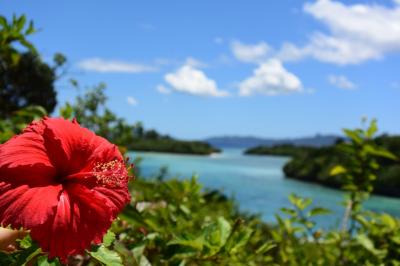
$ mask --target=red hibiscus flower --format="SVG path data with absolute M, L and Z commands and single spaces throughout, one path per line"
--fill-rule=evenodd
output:
M 5 226 L 10 225 L 14 228 L 24 228 L 30 231 L 31 237 L 39 243 L 43 251 L 49 252 L 49 257 L 59 257 L 64 263 L 69 255 L 82 254 L 92 243 L 96 244 L 101 243 L 103 236 L 119 212 L 131 199 L 127 188 L 128 176 L 124 161 L 116 146 L 87 129 L 80 126 L 76 121 L 72 122 L 61 118 L 46 118 L 29 126 L 19 135 L 14 137 L 0 146 L 0 225 Z

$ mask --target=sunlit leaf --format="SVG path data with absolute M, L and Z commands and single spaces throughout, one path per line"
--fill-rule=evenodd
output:
M 277 245 L 271 242 L 268 242 L 266 243 L 261 246 L 256 250 L 256 254 L 263 254 L 271 250 L 277 246 Z
M 342 167 L 344 166 L 338 165 L 334 167 L 330 170 L 330 175 L 333 176 L 343 174 L 347 172 L 346 168 Z
M 39 258 L 38 256 L 37 262 L 37 266 L 62 266 L 62 265 L 59 261 L 58 259 L 53 259 L 49 261 L 48 257 L 46 256 L 40 256 Z
M 372 138 L 374 135 L 378 130 L 377 124 L 377 120 L 375 119 L 374 118 L 371 122 L 369 127 L 366 132 L 366 137 L 368 138 Z
M 112 250 L 107 249 L 105 246 L 101 245 L 94 251 L 89 252 L 90 255 L 97 260 L 102 263 L 103 263 L 108 266 L 123 266 L 122 260 L 119 254 L 116 252 Z
M 312 209 L 311 209 L 308 214 L 308 216 L 312 217 L 313 216 L 319 215 L 323 215 L 331 213 L 332 212 L 328 209 L 321 207 L 316 207 Z
M 106 234 L 104 235 L 103 240 L 103 244 L 106 248 L 107 247 L 111 246 L 115 239 L 115 233 L 111 232 L 113 231 L 108 230 Z

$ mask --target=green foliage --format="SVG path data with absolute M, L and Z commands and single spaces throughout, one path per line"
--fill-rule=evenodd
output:
M 336 148 L 337 148 L 342 156 L 343 163 L 337 166 L 331 170 L 331 175 L 342 174 L 343 182 L 343 189 L 350 191 L 353 195 L 356 191 L 366 194 L 372 193 L 373 187 L 372 182 L 377 178 L 376 173 L 379 168 L 377 158 L 382 158 L 396 160 L 396 156 L 390 152 L 383 148 L 378 146 L 373 140 L 374 135 L 378 129 L 375 120 L 372 120 L 368 128 L 364 129 L 357 129 L 353 130 L 347 129 L 343 129 L 349 141 L 338 144 Z
M 94 248 L 93 251 L 89 252 L 92 258 L 93 258 L 104 265 L 109 266 L 122 266 L 122 260 L 119 254 L 116 252 L 112 250 L 108 249 L 103 245 Z
M 347 135 L 347 141 L 343 141 L 331 147 L 313 148 L 306 150 L 300 148 L 298 153 L 284 166 L 285 175 L 289 177 L 307 181 L 316 182 L 326 185 L 336 187 L 341 187 L 347 190 L 362 190 L 368 194 L 372 192 L 392 196 L 400 196 L 400 161 L 398 160 L 400 153 L 400 136 L 387 136 L 373 137 L 377 130 L 376 122 L 372 121 L 370 126 L 365 129 L 347 130 L 343 130 Z M 367 173 L 365 169 L 370 169 Z
M 267 155 L 288 156 L 296 156 L 314 149 L 316 148 L 308 147 L 297 146 L 290 144 L 284 144 L 280 145 L 276 145 L 271 147 L 267 146 L 259 146 L 247 149 L 244 153 L 250 155 Z
M 161 138 L 157 139 L 135 139 L 133 142 L 126 145 L 129 149 L 129 150 L 146 151 L 167 152 L 185 154 L 190 154 L 207 155 L 211 153 L 220 152 L 220 150 L 211 146 L 210 144 L 204 142 L 198 141 L 180 141 L 169 138 Z
M 120 220 L 114 224 L 113 229 L 119 239 L 114 245 L 123 250 L 122 254 L 129 254 L 129 251 L 136 253 L 137 265 L 143 260 L 155 265 L 244 265 L 252 250 L 262 241 L 258 239 L 253 243 L 249 243 L 254 231 L 261 225 L 266 226 L 256 217 L 249 216 L 239 213 L 234 202 L 228 199 L 217 191 L 204 191 L 194 177 L 189 180 L 182 180 L 172 179 L 166 180 L 162 178 L 147 180 L 139 178 L 133 182 L 132 187 L 133 201 L 137 207 L 128 206 L 120 216 Z M 261 239 L 266 239 L 266 235 L 260 227 L 259 232 Z M 258 256 L 257 260 L 263 261 L 263 255 L 251 255 Z M 125 256 L 125 261 L 130 258 Z
M 14 46 L 16 43 L 22 46 L 32 53 L 37 54 L 35 47 L 26 39 L 26 37 L 36 32 L 36 30 L 32 21 L 31 21 L 26 29 L 26 18 L 24 15 L 17 17 L 15 14 L 10 22 L 3 16 L 0 16 L 0 55 L 3 60 L 12 65 L 16 65 L 20 59 L 20 53 Z
M 65 63 L 65 57 L 59 54 L 55 56 L 55 66 L 50 66 L 41 60 L 35 48 L 26 38 L 35 32 L 32 21 L 27 25 L 26 16 L 14 16 L 10 22 L 4 17 L 0 15 L 0 117 L 7 118 L 13 116 L 15 111 L 33 105 L 39 105 L 46 109 L 47 112 L 52 112 L 56 104 L 56 92 L 54 86 L 57 76 L 56 71 L 61 65 Z M 23 46 L 24 50 L 16 49 Z
M 43 107 L 39 106 L 29 106 L 19 110 L 15 112 L 13 116 L 7 119 L 1 120 L 0 118 L 0 144 L 10 139 L 14 135 L 20 133 L 26 126 L 34 120 L 37 120 L 47 115 L 46 111 Z
M 282 213 L 276 215 L 276 223 L 268 224 L 260 220 L 258 216 L 250 215 L 239 211 L 236 202 L 215 191 L 204 190 L 194 177 L 186 180 L 172 179 L 165 180 L 166 172 L 162 170 L 155 178 L 144 178 L 139 176 L 131 182 L 129 188 L 132 195 L 132 204 L 128 205 L 104 237 L 102 245 L 92 247 L 85 256 L 70 257 L 69 263 L 73 265 L 294 265 L 400 265 L 400 220 L 387 214 L 376 214 L 359 210 L 351 210 L 350 216 L 343 219 L 347 226 L 346 219 L 352 219 L 352 230 L 346 230 L 346 227 L 328 230 L 318 227 L 314 220 L 316 216 L 323 215 L 329 220 L 330 211 L 320 206 L 314 206 L 311 199 L 293 194 L 289 196 L 290 206 L 282 209 Z M 60 265 L 59 260 L 50 260 L 29 237 L 19 242 L 17 250 L 10 253 L 0 252 L 0 265 Z M 360 187 L 353 183 L 357 193 L 365 193 L 363 182 Z M 344 169 L 348 171 L 349 166 L 336 167 L 336 173 L 343 174 Z M 368 173 L 377 167 L 369 163 L 363 171 Z

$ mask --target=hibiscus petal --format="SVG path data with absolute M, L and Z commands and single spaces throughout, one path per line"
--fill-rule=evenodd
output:
M 126 187 L 120 188 L 119 188 L 96 187 L 92 189 L 99 193 L 98 197 L 104 197 L 107 205 L 111 208 L 114 217 L 116 217 L 119 212 L 124 208 L 126 204 L 130 202 L 131 197 L 129 192 Z
M 31 234 L 34 239 L 38 240 L 43 250 L 49 252 L 49 257 L 59 257 L 64 263 L 69 255 L 82 254 L 85 249 L 89 248 L 91 243 L 98 243 L 102 241 L 102 238 L 110 226 L 112 221 L 115 217 L 114 212 L 106 198 L 99 193 L 84 186 L 79 184 L 67 184 L 60 196 L 54 218 L 52 224 L 48 224 L 38 228 L 31 230 Z
M 91 170 L 94 163 L 98 161 L 102 162 L 106 161 L 110 161 L 114 159 L 122 159 L 121 155 L 116 147 L 105 139 L 96 135 L 91 131 L 82 127 L 77 123 L 73 123 L 62 118 L 55 118 L 51 119 L 45 119 L 44 123 L 46 127 L 44 131 L 45 146 L 49 154 L 52 154 L 51 158 L 52 162 L 64 177 L 70 174 L 74 174 L 84 170 Z
M 24 185 L 15 187 L 10 187 L 10 185 L 5 183 L 0 183 L 0 190 L 1 192 L 0 197 L 0 223 L 6 226 L 10 225 L 14 228 L 19 228 L 32 229 L 39 225 L 43 224 L 52 219 L 55 213 L 55 208 L 58 203 L 58 197 L 62 189 L 62 185 L 54 185 L 39 187 L 29 187 L 28 185 Z
M 34 185 L 37 184 L 49 184 L 55 174 L 55 170 L 50 161 L 45 149 L 43 137 L 40 134 L 43 129 L 43 124 L 39 122 L 35 122 L 30 125 L 23 133 L 14 137 L 5 143 L 0 145 L 0 181 L 5 181 L 13 183 L 22 183 Z

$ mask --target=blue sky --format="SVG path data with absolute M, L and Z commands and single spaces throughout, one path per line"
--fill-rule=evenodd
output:
M 30 38 L 46 60 L 59 51 L 68 57 L 68 73 L 58 84 L 59 103 L 73 100 L 77 92 L 68 85 L 68 78 L 77 79 L 82 86 L 90 86 L 102 82 L 106 82 L 110 108 L 131 122 L 143 121 L 146 127 L 181 138 L 191 139 L 219 135 L 251 135 L 275 138 L 305 136 L 317 134 L 340 133 L 340 128 L 359 126 L 361 117 L 377 118 L 381 131 L 396 134 L 400 134 L 400 1 L 346 1 L 320 0 L 300 1 L 296 0 L 260 1 L 98 1 L 36 1 L 9 0 L 0 2 L 1 13 L 7 16 L 25 13 L 41 31 Z

